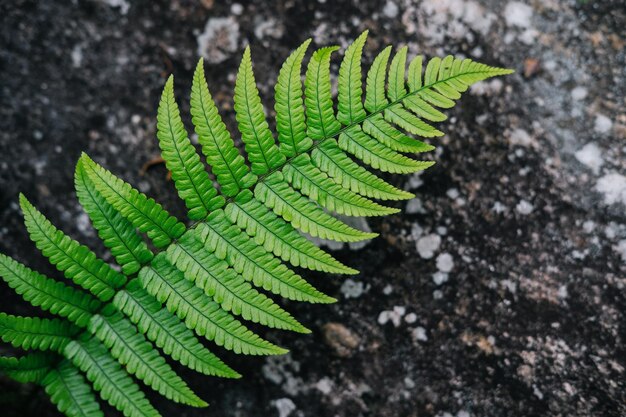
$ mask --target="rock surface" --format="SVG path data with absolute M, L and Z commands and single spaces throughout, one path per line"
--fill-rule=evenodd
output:
M 626 317 L 626 145 L 625 66 L 626 13 L 621 0 L 559 1 L 438 0 L 282 1 L 84 1 L 76 2 L 17 0 L 0 4 L 0 251 L 59 278 L 29 242 L 16 204 L 18 191 L 24 192 L 54 223 L 110 260 L 78 206 L 72 187 L 73 167 L 82 150 L 180 215 L 184 211 L 161 164 L 140 175 L 142 166 L 156 157 L 155 114 L 161 88 L 170 72 L 176 75 L 176 93 L 188 123 L 188 99 L 192 72 L 200 53 L 207 56 L 207 80 L 231 130 L 235 131 L 232 97 L 234 78 L 244 46 L 251 43 L 257 80 L 268 110 L 279 65 L 308 36 L 320 47 L 333 42 L 344 47 L 365 28 L 371 31 L 365 60 L 386 45 L 408 45 L 411 54 L 460 54 L 518 70 L 515 75 L 479 84 L 466 94 L 439 127 L 447 134 L 435 143 L 437 165 L 420 176 L 388 178 L 418 195 L 408 210 L 393 216 L 368 220 L 372 229 L 383 235 L 359 250 L 341 249 L 336 256 L 362 273 L 350 278 L 368 290 L 355 297 L 342 291 L 343 278 L 306 273 L 313 283 L 340 301 L 333 305 L 285 304 L 313 333 L 309 335 L 268 332 L 267 337 L 292 351 L 280 358 L 237 357 L 215 349 L 245 377 L 235 381 L 210 378 L 176 367 L 200 396 L 212 404 L 207 410 L 179 406 L 149 392 L 149 397 L 165 416 L 339 416 L 414 417 L 523 416 L 614 417 L 626 415 Z M 0 408 L 4 417 L 59 415 L 40 388 L 0 379 Z M 323 340 L 329 322 L 345 326 L 360 343 L 347 355 L 334 355 L 334 348 Z M 4 285 L 0 299 L 1 310 L 24 315 L 37 313 Z M 431 240 L 418 251 L 420 238 Z M 106 416 L 119 415 L 107 406 Z

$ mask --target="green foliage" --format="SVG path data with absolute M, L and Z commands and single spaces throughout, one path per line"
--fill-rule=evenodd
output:
M 339 69 L 337 100 L 333 100 L 330 72 L 331 56 L 339 47 L 326 47 L 314 51 L 307 65 L 304 87 L 300 76 L 310 40 L 305 41 L 282 65 L 275 88 L 276 137 L 268 125 L 254 77 L 250 49 L 246 47 L 237 77 L 234 96 L 236 119 L 247 157 L 240 153 L 218 112 L 207 85 L 201 60 L 195 69 L 191 94 L 192 122 L 208 166 L 204 165 L 184 126 L 174 95 L 173 77 L 167 79 L 157 114 L 157 138 L 176 190 L 188 209 L 188 225 L 171 215 L 166 209 L 83 154 L 74 172 L 77 197 L 120 268 L 113 267 L 56 227 L 23 196 L 19 196 L 28 232 L 39 250 L 75 287 L 42 275 L 0 253 L 0 276 L 24 299 L 59 318 L 19 317 L 0 312 L 0 339 L 16 348 L 34 351 L 20 357 L 0 357 L 0 371 L 14 380 L 41 384 L 62 413 L 72 417 L 103 416 L 94 392 L 128 417 L 159 416 L 131 376 L 173 401 L 195 406 L 205 406 L 170 366 L 161 353 L 205 375 L 235 378 L 241 377 L 199 341 L 197 335 L 238 354 L 273 355 L 287 352 L 248 329 L 246 322 L 303 333 L 310 331 L 265 293 L 296 301 L 327 304 L 336 300 L 318 290 L 290 266 L 341 274 L 358 273 L 310 242 L 303 234 L 344 242 L 367 240 L 377 235 L 356 229 L 335 218 L 335 213 L 351 216 L 382 216 L 399 211 L 375 200 L 404 200 L 413 196 L 381 179 L 375 172 L 410 173 L 429 168 L 434 162 L 416 160 L 404 154 L 427 152 L 435 147 L 411 136 L 431 138 L 444 134 L 430 124 L 447 118 L 439 109 L 451 108 L 472 83 L 511 72 L 451 56 L 426 62 L 421 56 L 413 58 L 406 69 L 407 47 L 399 49 L 391 58 L 392 47 L 385 47 L 374 60 L 366 76 L 364 102 L 361 64 L 367 31 L 348 47 Z

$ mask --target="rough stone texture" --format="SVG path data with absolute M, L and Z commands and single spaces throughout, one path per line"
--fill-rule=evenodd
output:
M 343 249 L 336 256 L 362 271 L 357 277 L 369 290 L 356 298 L 345 298 L 340 290 L 343 279 L 306 273 L 314 283 L 341 301 L 334 305 L 285 304 L 314 333 L 307 336 L 270 331 L 268 337 L 293 351 L 282 358 L 237 357 L 218 351 L 246 377 L 236 381 L 207 378 L 177 367 L 195 390 L 213 405 L 207 409 L 189 409 L 149 393 L 164 416 L 384 416 L 626 416 L 625 357 L 626 203 L 625 12 L 622 1 L 540 1 L 452 0 L 425 2 L 402 0 L 246 2 L 142 1 L 13 1 L 0 4 L 0 250 L 57 277 L 29 242 L 15 201 L 21 190 L 58 225 L 105 256 L 72 192 L 73 165 L 82 150 L 181 215 L 182 209 L 161 165 L 140 176 L 141 167 L 157 155 L 154 118 L 161 87 L 170 72 L 176 75 L 176 94 L 189 121 L 187 101 L 201 36 L 209 18 L 233 19 L 238 34 L 220 34 L 238 44 L 213 53 L 226 54 L 222 63 L 205 65 L 211 88 L 233 132 L 232 92 L 235 73 L 243 47 L 250 42 L 258 81 L 269 109 L 274 79 L 288 52 L 310 36 L 319 45 L 334 43 L 344 46 L 366 27 L 371 31 L 366 60 L 386 44 L 408 45 L 411 53 L 464 55 L 518 70 L 516 75 L 484 83 L 468 92 L 441 127 L 448 134 L 436 142 L 436 166 L 420 176 L 389 178 L 400 186 L 413 187 L 419 198 L 410 211 L 368 223 L 383 236 L 358 251 Z M 0 409 L 5 417 L 59 415 L 39 388 L 0 379 Z M 323 339 L 323 326 L 331 321 L 348 326 L 361 342 L 351 358 L 337 357 Z M 1 310 L 30 315 L 36 312 L 4 285 L 0 299 Z M 436 233 L 442 240 L 429 260 L 417 254 L 416 238 Z M 455 259 L 446 281 L 433 279 L 441 252 Z M 379 314 L 399 306 L 407 312 L 397 326 L 378 323 Z M 119 415 L 106 406 L 106 416 Z

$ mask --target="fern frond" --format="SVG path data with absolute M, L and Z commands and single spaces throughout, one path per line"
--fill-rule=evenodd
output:
M 400 154 L 385 146 L 370 136 L 363 132 L 359 126 L 354 126 L 342 132 L 339 138 L 338 144 L 341 149 L 352 154 L 357 158 L 376 169 L 386 172 L 397 173 L 410 173 L 426 169 L 435 163 L 431 161 L 417 161 Z
M 228 197 L 234 197 L 242 190 L 247 189 L 256 183 L 258 177 L 251 173 L 244 159 L 235 146 L 230 134 L 221 118 L 210 94 L 205 78 L 202 59 L 200 59 L 194 73 L 191 97 L 191 111 L 193 123 L 204 154 L 220 186 L 221 193 Z
M 185 278 L 182 273 L 170 264 L 163 253 L 156 256 L 149 267 L 144 267 L 139 274 L 142 285 L 150 294 L 166 306 L 169 311 L 177 315 L 190 329 L 195 330 L 198 335 L 203 336 L 208 340 L 235 352 L 253 355 L 269 355 L 287 353 L 284 349 L 278 347 L 254 334 L 220 307 L 217 303 L 205 295 L 203 291 Z
M 91 315 L 97 311 L 101 304 L 98 300 L 85 293 L 42 275 L 18 262 L 0 253 L 0 275 L 9 286 L 34 306 L 66 318 L 81 327 L 85 327 Z
M 231 222 L 246 230 L 247 234 L 259 245 L 263 246 L 266 250 L 295 266 L 332 273 L 355 274 L 357 271 L 344 265 L 297 232 L 292 226 L 265 206 L 255 199 L 243 203 L 237 202 L 229 204 L 225 209 L 225 213 Z
M 436 137 L 441 136 L 444 134 L 430 125 L 424 122 L 416 116 L 408 111 L 399 104 L 396 104 L 384 110 L 384 119 L 395 124 L 413 134 L 424 137 Z
M 252 172 L 257 175 L 261 175 L 281 166 L 285 162 L 286 158 L 279 150 L 275 143 L 274 139 L 267 122 L 254 77 L 252 67 L 250 48 L 246 47 L 239 69 L 235 86 L 234 107 L 239 128 L 251 166 Z
M 429 121 L 440 122 L 446 120 L 447 116 L 425 101 L 416 95 L 412 95 L 414 96 L 409 96 L 402 101 L 405 107 L 417 115 L 417 116 Z
M 165 86 L 160 102 L 157 119 L 157 135 L 164 159 L 167 167 L 172 174 L 179 195 L 188 208 L 188 215 L 191 220 L 198 220 L 205 218 L 211 211 L 222 207 L 225 201 L 223 197 L 219 196 L 187 135 L 174 97 L 173 76 L 170 76 Z
M 103 301 L 108 301 L 115 293 L 116 289 L 125 284 L 126 278 L 97 257 L 89 248 L 80 244 L 59 230 L 40 213 L 24 196 L 20 194 L 20 203 L 25 219 L 25 223 L 31 238 L 44 256 L 70 279 Z
M 56 319 L 44 319 L 36 317 L 25 317 L 9 315 L 5 313 L 0 313 L 0 334 L 2 341 L 12 344 L 12 346 L 21 348 L 27 350 L 31 349 L 44 350 L 49 350 L 61 352 L 66 344 L 70 342 L 75 335 L 79 333 L 79 328 L 75 326 L 69 321 Z
M 125 367 L 127 371 L 164 396 L 173 401 L 201 407 L 207 405 L 204 401 L 197 397 L 144 337 L 137 330 L 133 324 L 111 306 L 107 306 L 101 313 L 92 317 L 88 327 L 89 331 L 105 345 L 112 356 L 118 360 Z
M 0 374 L 3 374 L 18 382 L 25 383 L 38 383 L 42 381 L 47 374 L 59 360 L 60 356 L 51 352 L 45 352 L 35 351 L 20 357 L 12 357 L 0 356 Z
M 148 235 L 156 247 L 163 247 L 182 235 L 186 229 L 185 225 L 172 216 L 152 199 L 143 194 L 96 163 L 83 153 L 81 160 L 85 172 L 96 188 L 108 202 L 138 229 Z
M 332 53 L 340 48 L 338 46 L 321 48 L 314 52 L 308 65 L 305 82 L 305 97 L 307 124 L 307 135 L 314 140 L 322 140 L 333 136 L 341 129 L 341 125 L 336 119 L 333 108 L 333 103 L 331 95 L 330 70 L 330 58 Z
M 379 216 L 397 213 L 399 209 L 385 207 L 344 188 L 333 181 L 313 164 L 309 155 L 301 155 L 293 160 L 282 172 L 286 180 L 297 190 L 329 211 L 350 216 Z
M 386 96 L 385 82 L 387 74 L 387 66 L 392 47 L 388 46 L 376 56 L 367 74 L 366 85 L 366 97 L 364 105 L 366 110 L 369 112 L 375 112 L 385 107 L 388 103 Z
M 148 401 L 139 387 L 126 372 L 122 369 L 120 364 L 112 358 L 105 346 L 95 339 L 85 339 L 73 341 L 65 347 L 65 356 L 78 368 L 83 372 L 92 384 L 95 391 L 99 392 L 101 398 L 120 411 L 127 417 L 160 417 L 159 413 Z
M 136 273 L 142 265 L 146 264 L 152 259 L 153 255 L 141 238 L 135 231 L 134 226 L 129 222 L 104 199 L 86 175 L 82 165 L 82 161 L 78 161 L 75 173 L 75 188 L 80 203 L 90 218 L 104 244 L 108 247 L 118 263 L 122 268 L 123 273 L 127 275 Z
M 167 252 L 169 261 L 184 273 L 185 278 L 194 283 L 201 288 L 225 310 L 241 316 L 245 319 L 275 328 L 297 331 L 303 333 L 311 332 L 303 326 L 288 313 L 281 308 L 269 298 L 255 290 L 242 276 L 213 254 L 205 250 L 205 246 L 193 233 L 187 232 L 176 244 L 169 247 Z
M 48 350 L 19 357 L 0 357 L 0 372 L 19 381 L 41 383 L 61 412 L 72 417 L 102 416 L 93 391 L 128 417 L 151 417 L 159 415 L 130 376 L 134 376 L 169 399 L 194 406 L 207 406 L 176 374 L 157 349 L 182 364 L 203 374 L 235 378 L 241 376 L 200 343 L 196 334 L 237 354 L 272 355 L 288 352 L 249 330 L 238 318 L 273 328 L 308 333 L 308 329 L 270 297 L 267 292 L 292 300 L 319 303 L 335 302 L 289 267 L 348 274 L 358 273 L 310 242 L 305 235 L 343 242 L 356 242 L 377 236 L 348 226 L 333 215 L 376 216 L 398 212 L 373 200 L 406 200 L 414 195 L 395 187 L 372 172 L 411 173 L 428 168 L 435 162 L 415 160 L 409 154 L 431 151 L 435 147 L 418 138 L 435 138 L 444 134 L 432 124 L 447 119 L 442 109 L 451 108 L 472 83 L 511 72 L 453 56 L 425 60 L 420 56 L 413 58 L 406 69 L 408 47 L 399 48 L 391 60 L 391 45 L 374 58 L 363 87 L 361 64 L 367 30 L 348 46 L 339 67 L 336 101 L 330 74 L 331 55 L 338 47 L 316 49 L 307 65 L 303 91 L 301 70 L 310 39 L 297 48 L 282 65 L 275 87 L 276 135 L 270 129 L 255 81 L 249 47 L 244 52 L 235 83 L 234 110 L 246 157 L 238 150 L 209 92 L 201 59 L 195 69 L 191 94 L 192 121 L 208 166 L 204 165 L 185 129 L 174 94 L 173 77 L 168 78 L 158 107 L 157 134 L 162 155 L 192 223 L 186 226 L 162 206 L 83 154 L 75 170 L 75 187 L 80 202 L 123 273 L 97 258 L 94 253 L 56 228 L 23 197 L 19 197 L 31 238 L 47 258 L 82 290 L 48 278 L 0 253 L 0 275 L 22 298 L 63 319 L 17 317 L 0 312 L 0 339 L 18 348 Z
M 281 173 L 275 173 L 265 179 L 264 183 L 259 183 L 255 188 L 255 197 L 280 216 L 289 222 L 296 228 L 304 232 L 320 238 L 346 242 L 365 240 L 375 237 L 377 233 L 366 233 L 353 228 L 340 221 L 324 211 L 318 206 L 294 190 L 285 183 Z
M 281 67 L 275 89 L 275 99 L 276 127 L 280 144 L 280 151 L 287 157 L 292 157 L 309 150 L 313 142 L 306 134 L 305 114 L 302 96 L 301 65 L 306 51 L 312 39 L 308 39 L 290 55 Z
M 395 187 L 373 174 L 368 170 L 356 163 L 343 151 L 339 147 L 335 140 L 328 140 L 321 143 L 317 148 L 313 150 L 311 157 L 314 164 L 321 170 L 329 175 L 335 182 L 352 191 L 361 195 L 382 200 L 403 200 L 413 198 L 413 194 L 406 192 Z
M 366 115 L 362 100 L 361 61 L 362 52 L 368 33 L 366 29 L 347 49 L 339 70 L 338 97 L 338 111 L 337 118 L 340 123 L 344 125 L 349 125 L 355 122 L 361 121 Z
M 387 93 L 388 97 L 391 102 L 396 102 L 407 93 L 405 85 L 406 83 L 405 79 L 406 57 L 407 57 L 408 47 L 404 46 L 398 50 L 398 51 L 394 56 L 390 65 L 388 79 L 388 89 Z
M 363 132 L 376 139 L 387 147 L 395 151 L 411 153 L 420 153 L 435 150 L 434 146 L 430 145 L 418 140 L 409 137 L 397 129 L 391 124 L 384 120 L 383 116 L 378 114 L 363 122 Z
M 194 335 L 177 316 L 162 308 L 160 303 L 141 287 L 138 280 L 132 280 L 126 288 L 118 293 L 113 301 L 113 305 L 130 319 L 144 335 L 173 359 L 190 368 L 206 375 L 212 375 L 233 378 L 240 378 L 239 374 L 226 365 L 216 356 L 203 346 Z
M 52 402 L 56 405 L 60 412 L 70 417 L 104 417 L 103 413 L 90 386 L 78 369 L 66 360 L 62 360 L 57 366 L 48 372 L 41 382 L 46 392 L 50 397 Z
M 336 301 L 334 299 L 323 294 L 317 290 L 298 275 L 288 268 L 270 253 L 259 246 L 235 226 L 228 222 L 222 212 L 216 211 L 208 218 L 206 223 L 199 225 L 196 229 L 198 238 L 204 245 L 207 250 L 214 253 L 217 258 L 223 259 L 247 280 L 252 282 L 257 286 L 292 300 L 327 303 Z

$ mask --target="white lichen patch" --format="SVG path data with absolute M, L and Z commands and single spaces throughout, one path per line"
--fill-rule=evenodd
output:
M 415 2 L 411 0 L 405 0 L 405 11 L 401 19 L 408 33 L 419 33 L 430 44 L 441 44 L 447 37 L 455 39 L 473 38 L 473 32 L 485 35 L 491 30 L 492 24 L 497 19 L 496 15 L 486 10 L 479 2 L 471 0 L 441 0 L 428 2 L 420 2 L 418 7 L 415 7 Z
M 596 184 L 596 190 L 604 195 L 604 204 L 609 205 L 620 203 L 626 205 L 626 176 L 616 173 L 609 173 L 600 178 Z
M 592 142 L 587 144 L 582 148 L 575 153 L 576 159 L 588 167 L 592 170 L 594 174 L 598 174 L 600 170 L 604 163 L 601 151 L 595 143 Z
M 353 298 L 358 298 L 363 294 L 365 290 L 363 282 L 360 281 L 356 282 L 351 279 L 346 279 L 342 285 L 340 290 L 346 299 Z
M 207 21 L 204 31 L 197 37 L 198 45 L 198 54 L 203 57 L 210 63 L 216 64 L 224 61 L 230 57 L 238 49 L 239 33 L 239 25 L 235 19 L 230 16 L 225 18 L 211 18 Z
M 396 306 L 391 310 L 385 310 L 380 313 L 378 317 L 378 322 L 380 325 L 384 325 L 390 321 L 395 327 L 399 327 L 402 321 L 402 319 L 406 312 L 406 308 L 402 306 Z
M 420 326 L 412 330 L 411 335 L 414 340 L 420 342 L 424 342 L 428 341 L 428 337 L 427 334 L 426 329 Z
M 531 203 L 526 200 L 522 199 L 518 203 L 515 208 L 518 213 L 522 215 L 528 215 L 532 213 L 534 209 L 534 207 Z
M 594 130 L 598 133 L 604 134 L 610 132 L 613 124 L 611 119 L 610 118 L 606 116 L 601 114 L 597 114 L 594 123 Z
M 532 7 L 528 5 L 521 2 L 514 1 L 507 4 L 504 10 L 504 17 L 507 25 L 511 27 L 527 28 L 531 26 L 531 22 L 533 14 Z
M 438 256 L 436 260 L 436 265 L 438 270 L 444 273 L 448 273 L 451 272 L 454 267 L 454 261 L 452 255 L 448 253 L 443 253 L 439 255 Z
M 441 243 L 441 237 L 436 234 L 430 234 L 420 238 L 417 242 L 416 247 L 419 254 L 423 259 L 431 259 L 439 248 Z
M 278 412 L 278 417 L 286 417 L 290 416 L 292 412 L 296 410 L 296 406 L 290 398 L 280 398 L 272 402 L 276 408 Z

